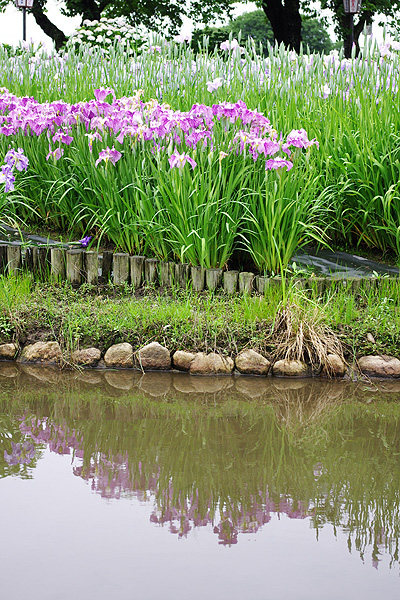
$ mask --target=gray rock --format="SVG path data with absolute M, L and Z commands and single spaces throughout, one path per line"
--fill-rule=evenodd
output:
M 196 354 L 190 366 L 190 374 L 232 374 L 234 367 L 234 362 L 231 358 L 222 356 L 216 353 L 205 354 L 201 352 Z
M 14 360 L 16 357 L 18 353 L 18 348 L 17 344 L 13 343 L 9 343 L 5 344 L 1 344 L 0 347 L 0 360 Z
M 101 353 L 99 349 L 92 347 L 85 349 L 77 350 L 72 354 L 71 359 L 72 363 L 76 365 L 92 367 L 96 367 L 101 357 Z
M 190 366 L 195 357 L 194 353 L 179 350 L 174 353 L 172 358 L 173 360 L 173 367 L 181 371 L 185 371 L 187 372 L 190 370 Z
M 167 370 L 171 368 L 171 358 L 169 350 L 156 342 L 152 342 L 139 350 L 138 355 L 139 364 L 144 371 L 149 370 Z
M 235 363 L 237 370 L 241 373 L 246 374 L 263 375 L 267 375 L 271 365 L 270 361 L 260 354 L 251 349 L 245 349 L 238 354 L 235 359 Z
M 370 377 L 383 377 L 400 378 L 400 360 L 392 356 L 380 355 L 376 356 L 372 355 L 362 357 L 357 362 L 362 373 Z
M 33 344 L 25 346 L 22 351 L 20 358 L 20 362 L 38 362 L 50 364 L 59 363 L 61 362 L 62 356 L 61 350 L 58 342 L 37 342 Z
M 346 366 L 344 362 L 338 355 L 334 354 L 328 354 L 326 362 L 321 372 L 321 376 L 326 377 L 331 377 L 338 378 L 342 377 L 346 374 L 347 370 Z
M 133 348 L 131 344 L 125 342 L 123 343 L 115 344 L 108 349 L 104 356 L 104 360 L 106 367 L 113 368 L 133 368 Z
M 280 360 L 273 364 L 272 370 L 272 374 L 277 377 L 307 377 L 311 375 L 310 368 L 303 362 L 299 360 Z

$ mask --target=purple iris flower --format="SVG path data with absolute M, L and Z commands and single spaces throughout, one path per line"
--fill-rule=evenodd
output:
M 100 102 L 104 102 L 106 97 L 110 94 L 112 95 L 114 103 L 116 101 L 116 97 L 115 92 L 112 88 L 102 88 L 94 90 L 94 95 L 97 101 Z
M 180 170 L 183 169 L 184 164 L 187 162 L 191 165 L 193 170 L 197 165 L 197 164 L 190 156 L 183 154 L 179 154 L 177 150 L 175 150 L 175 151 L 168 160 L 169 160 L 170 165 L 171 169 L 175 167 L 179 168 Z
M 47 162 L 50 158 L 52 158 L 56 161 L 60 159 L 63 155 L 64 153 L 64 149 L 57 148 L 53 151 L 49 150 L 49 152 L 46 158 Z
M 4 165 L 1 167 L 0 180 L 0 184 L 5 182 L 5 192 L 13 191 L 14 189 L 15 177 L 13 174 L 12 167 L 11 167 L 7 164 L 8 165 Z
M 267 160 L 265 165 L 265 169 L 268 170 L 274 170 L 286 167 L 287 171 L 288 171 L 293 167 L 293 163 L 280 157 L 275 157 L 277 158 Z
M 80 243 L 82 247 L 88 247 L 89 244 L 92 238 L 92 236 L 86 236 L 80 240 L 79 241 L 78 243 Z
M 113 147 L 110 149 L 107 145 L 106 149 L 103 150 L 99 153 L 99 157 L 95 163 L 96 168 L 100 162 L 103 161 L 107 164 L 109 160 L 115 167 L 116 162 L 121 158 L 122 154 Z
M 17 171 L 22 171 L 27 169 L 29 162 L 28 158 L 24 154 L 23 148 L 18 148 L 18 150 L 10 149 L 5 156 L 4 161 L 6 164 L 12 168 L 15 167 Z
M 60 142 L 67 144 L 65 145 L 70 145 L 74 138 L 64 131 L 60 130 L 55 133 L 55 134 L 52 139 L 53 143 Z

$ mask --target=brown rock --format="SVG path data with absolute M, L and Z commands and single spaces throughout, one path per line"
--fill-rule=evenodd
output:
M 47 384 L 58 385 L 61 380 L 61 372 L 58 368 L 50 367 L 43 367 L 23 365 L 23 372 L 29 376 L 34 378 L 42 382 Z
M 15 359 L 18 352 L 18 346 L 14 343 L 8 343 L 6 344 L 1 344 L 0 347 L 0 360 L 13 360 Z
M 196 354 L 190 366 L 190 374 L 232 374 L 234 367 L 234 362 L 231 358 L 222 356 L 216 353 L 211 353 L 207 355 L 201 352 Z
M 328 354 L 326 362 L 322 370 L 321 376 L 326 377 L 333 377 L 338 378 L 342 377 L 346 374 L 347 370 L 346 366 L 344 362 L 338 355 L 334 354 Z
M 270 361 L 260 354 L 251 349 L 245 349 L 238 354 L 235 359 L 235 363 L 237 370 L 241 373 L 246 374 L 263 375 L 267 375 L 271 365 Z
M 106 367 L 113 368 L 133 368 L 133 348 L 131 344 L 126 342 L 113 345 L 105 352 L 104 360 Z
M 372 334 L 368 332 L 366 338 L 369 343 L 374 344 L 376 343 L 375 339 Z
M 400 360 L 392 356 L 380 355 L 378 356 L 371 355 L 360 358 L 358 361 L 359 368 L 363 374 L 372 377 L 385 377 L 400 378 Z
M 105 379 L 109 385 L 117 389 L 124 390 L 129 390 L 133 388 L 134 382 L 133 372 L 118 372 L 106 371 L 104 374 Z
M 171 368 L 171 358 L 169 350 L 156 342 L 152 342 L 139 350 L 138 357 L 139 364 L 143 370 L 167 370 Z
M 60 363 L 62 358 L 61 350 L 58 342 L 37 342 L 33 344 L 25 346 L 22 351 L 20 358 L 20 362 L 38 362 L 50 364 L 55 363 Z
M 172 380 L 173 389 L 184 394 L 196 392 L 193 384 L 193 380 L 197 378 L 192 378 L 189 374 L 181 373 L 174 373 L 174 376 Z
M 94 371 L 90 371 L 86 370 L 86 371 L 81 372 L 77 377 L 78 380 L 86 384 L 91 385 L 97 385 L 103 382 L 103 373 L 101 373 Z
M 14 378 L 19 376 L 19 370 L 17 366 L 13 365 L 5 364 L 1 364 L 0 367 L 0 377 Z
M 237 392 L 241 394 L 245 395 L 251 398 L 257 398 L 262 397 L 266 393 L 266 389 L 270 388 L 270 380 L 260 380 L 259 378 L 249 377 L 237 377 L 235 383 L 235 387 Z
M 215 376 L 211 377 L 192 377 L 193 383 L 194 392 L 200 394 L 217 394 L 228 389 L 230 389 L 233 385 L 231 376 L 228 378 L 224 376 Z
M 191 363 L 195 357 L 194 353 L 183 351 L 178 351 L 174 352 L 173 359 L 173 367 L 181 371 L 189 372 Z
M 154 397 L 166 396 L 170 392 L 171 388 L 172 380 L 172 373 L 148 373 L 143 374 L 141 378 L 138 386 L 141 391 Z
M 306 377 L 311 375 L 310 370 L 308 366 L 303 362 L 299 360 L 280 360 L 273 364 L 272 371 L 272 375 L 279 377 Z
M 72 354 L 71 359 L 72 363 L 76 365 L 93 367 L 97 365 L 101 357 L 101 353 L 99 349 L 92 347 L 80 350 L 77 350 Z

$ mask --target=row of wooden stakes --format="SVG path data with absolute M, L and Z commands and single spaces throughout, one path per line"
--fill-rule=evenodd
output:
M 186 289 L 189 285 L 194 291 L 209 290 L 213 291 L 221 286 L 227 294 L 241 293 L 246 295 L 256 291 L 263 294 L 268 286 L 281 286 L 282 279 L 258 276 L 250 272 L 240 272 L 236 270 L 225 271 L 220 268 L 205 268 L 182 263 L 166 262 L 142 256 L 131 256 L 126 253 L 114 253 L 110 251 L 99 252 L 91 250 L 41 246 L 29 246 L 23 249 L 20 245 L 0 245 L 0 273 L 17 273 L 27 270 L 42 279 L 50 279 L 58 282 L 67 281 L 76 288 L 84 283 L 92 285 L 112 283 L 117 286 L 130 285 L 136 289 L 146 284 L 159 285 L 163 287 L 177 287 Z M 348 287 L 355 292 L 362 287 L 372 287 L 377 282 L 370 278 L 357 277 L 340 281 L 330 277 L 297 278 L 295 284 L 300 288 L 308 288 L 320 293 L 335 283 Z

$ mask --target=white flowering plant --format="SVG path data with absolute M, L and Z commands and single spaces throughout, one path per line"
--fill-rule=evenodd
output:
M 148 36 L 144 27 L 140 26 L 135 27 L 129 24 L 126 19 L 122 17 L 116 18 L 102 18 L 98 21 L 85 20 L 82 25 L 70 37 L 68 41 L 68 46 L 78 46 L 87 45 L 91 47 L 102 49 L 107 55 L 112 47 L 124 48 L 125 53 L 130 54 L 135 51 L 138 52 L 146 42 Z

